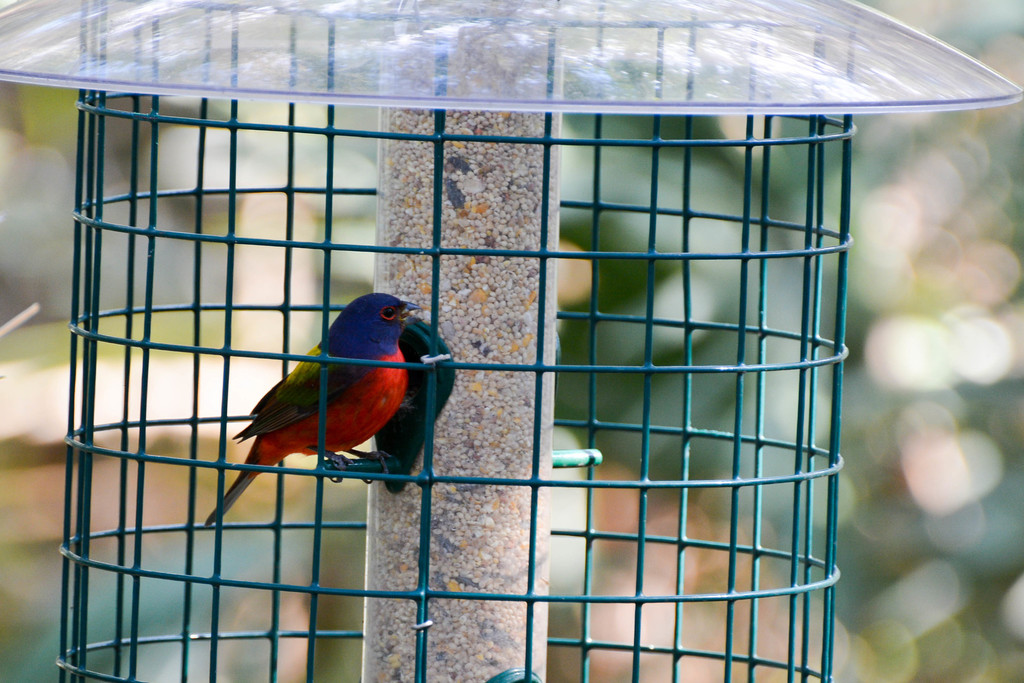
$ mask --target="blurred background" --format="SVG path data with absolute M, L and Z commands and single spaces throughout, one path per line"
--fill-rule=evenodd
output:
M 977 112 L 859 117 L 855 144 L 853 249 L 843 434 L 846 468 L 841 478 L 839 619 L 836 674 L 839 681 L 1024 681 L 1024 325 L 1021 261 L 1024 235 L 1024 105 Z M 42 311 L 26 325 L 0 340 L 0 531 L 0 679 L 14 681 L 54 681 L 59 617 L 60 555 L 67 401 L 69 302 L 76 115 L 73 92 L 0 83 L 0 324 L 37 301 Z M 868 3 L 977 57 L 1019 84 L 1024 82 L 1024 5 L 1018 0 L 874 0 Z M 338 268 L 344 299 L 371 286 L 369 269 Z M 353 225 L 372 240 L 372 201 Z M 582 292 L 564 272 L 560 297 L 570 302 Z M 363 499 L 354 494 L 343 504 L 357 510 Z M 372 158 L 360 172 L 374 182 Z M 354 115 L 372 122 L 376 114 L 368 109 Z M 721 193 L 736 191 L 725 181 Z

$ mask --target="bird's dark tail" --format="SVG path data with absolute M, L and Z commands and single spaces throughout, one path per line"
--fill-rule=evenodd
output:
M 235 502 L 252 482 L 259 472 L 240 472 L 238 476 L 228 489 L 224 495 L 220 508 L 225 515 Z M 260 441 L 258 439 L 253 445 L 246 460 L 246 464 L 255 464 L 258 460 L 258 449 Z M 212 526 L 216 520 L 218 508 L 214 508 L 204 523 L 206 527 Z

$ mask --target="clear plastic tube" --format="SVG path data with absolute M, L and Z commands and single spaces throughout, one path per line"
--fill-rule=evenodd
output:
M 542 232 L 550 249 L 557 245 L 557 194 L 554 169 L 548 169 L 550 212 L 545 230 L 541 226 L 545 156 L 542 145 L 445 142 L 442 188 L 435 188 L 433 142 L 393 141 L 382 144 L 378 241 L 383 244 L 431 247 L 435 196 L 441 195 L 441 243 L 442 247 L 474 249 L 476 256 L 440 256 L 440 276 L 435 282 L 431 256 L 379 256 L 376 288 L 428 306 L 436 285 L 439 305 L 430 312 L 457 362 L 481 364 L 481 369 L 460 370 L 450 399 L 435 427 L 431 466 L 434 474 L 478 477 L 545 478 L 550 476 L 554 377 L 546 374 L 539 385 L 533 371 L 486 370 L 486 364 L 552 364 L 555 360 L 555 266 L 538 258 L 488 256 L 488 249 L 540 249 Z M 419 487 L 409 486 L 397 496 L 374 484 L 369 503 L 367 583 L 372 590 L 416 590 L 423 574 L 428 588 L 441 591 L 522 595 L 548 592 L 549 491 L 523 486 L 438 483 L 425 495 Z M 484 681 L 506 670 L 525 665 L 527 647 L 533 647 L 531 668 L 543 677 L 546 642 L 546 604 L 537 602 L 529 617 L 525 601 L 431 599 L 424 616 L 432 621 L 426 680 Z M 415 668 L 417 610 L 413 600 L 367 599 L 363 681 L 408 680 Z M 446 132 L 536 138 L 544 135 L 545 115 L 451 110 L 445 116 Z M 430 111 L 399 109 L 385 112 L 386 131 L 431 135 L 436 117 Z M 429 543 L 429 566 L 419 560 L 422 543 Z M 531 545 L 532 496 L 538 495 Z M 531 561 L 537 567 L 532 587 L 528 579 Z

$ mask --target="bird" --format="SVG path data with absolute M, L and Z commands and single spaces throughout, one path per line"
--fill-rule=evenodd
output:
M 355 451 L 355 447 L 369 439 L 387 423 L 401 407 L 408 387 L 408 373 L 405 368 L 362 365 L 330 364 L 327 373 L 324 448 L 331 459 L 342 468 L 352 461 L 343 453 L 383 460 L 384 453 Z M 273 466 L 292 453 L 316 454 L 319 437 L 321 364 L 315 361 L 302 361 L 252 408 L 252 422 L 234 437 L 240 442 L 255 438 L 244 463 Z M 371 293 L 356 298 L 345 307 L 328 329 L 328 356 L 342 358 L 384 361 L 405 361 L 398 340 L 420 306 L 385 293 Z M 219 509 L 225 514 L 259 473 L 254 471 L 242 471 L 224 494 L 221 505 L 213 510 L 204 523 L 208 527 L 214 523 Z M 319 357 L 322 348 L 318 345 L 308 353 Z

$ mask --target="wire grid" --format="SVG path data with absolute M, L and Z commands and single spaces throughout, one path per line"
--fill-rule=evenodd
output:
M 431 588 L 390 594 L 363 589 L 363 485 L 349 476 L 334 495 L 328 469 L 281 466 L 270 496 L 253 492 L 226 523 L 207 530 L 198 524 L 240 456 L 229 440 L 267 384 L 238 390 L 254 367 L 272 365 L 278 377 L 303 357 L 292 332 L 303 325 L 325 338 L 345 269 L 385 252 L 449 257 L 435 220 L 432 250 L 373 244 L 373 232 L 356 217 L 371 213 L 377 187 L 353 179 L 376 140 L 392 138 L 345 109 L 286 105 L 281 122 L 269 123 L 238 103 L 82 92 L 80 115 L 62 610 L 60 680 L 210 679 L 312 680 L 329 675 L 357 676 L 363 599 L 382 596 L 412 601 L 429 617 L 431 599 L 508 600 L 551 605 L 548 680 L 831 680 L 833 663 L 836 508 L 849 217 L 851 119 L 747 117 L 738 135 L 721 135 L 708 118 L 568 116 L 567 133 L 530 140 L 443 133 L 443 126 L 423 137 L 441 163 L 451 143 L 539 144 L 575 159 L 575 176 L 562 179 L 561 234 L 575 244 L 554 250 L 476 249 L 473 257 L 546 259 L 589 269 L 589 293 L 559 312 L 560 365 L 476 366 L 453 360 L 457 370 L 557 373 L 556 438 L 566 444 L 602 450 L 605 464 L 542 479 L 432 477 L 430 470 L 409 476 L 359 473 L 358 478 L 403 480 L 420 487 L 425 501 L 438 483 L 551 487 L 553 498 L 552 593 L 459 593 Z M 265 232 L 245 224 L 241 203 L 266 199 L 283 218 Z M 718 185 L 723 165 L 737 171 L 740 191 L 717 207 L 703 198 Z M 244 166 L 247 151 L 278 148 L 271 181 Z M 621 187 L 628 168 L 647 178 L 645 202 L 628 198 Z M 799 206 L 775 207 L 787 183 L 795 185 Z M 242 270 L 255 268 L 264 288 L 247 292 Z M 429 631 L 416 634 L 420 663 L 430 654 Z M 434 202 L 445 199 L 444 173 L 435 173 Z M 429 538 L 429 502 L 418 535 Z M 118 166 L 114 155 L 126 148 L 129 167 Z M 409 680 L 426 680 L 419 665 Z M 318 233 L 302 222 L 323 222 Z

